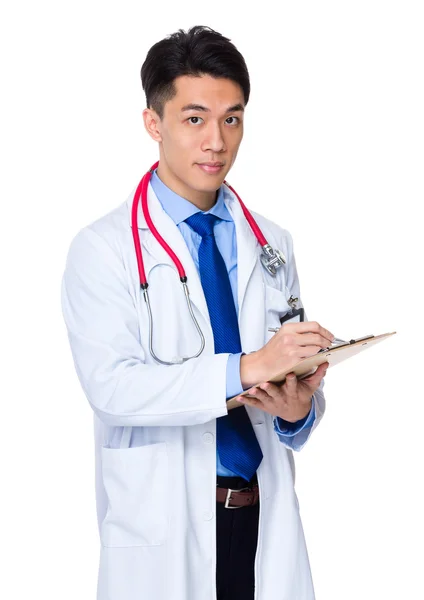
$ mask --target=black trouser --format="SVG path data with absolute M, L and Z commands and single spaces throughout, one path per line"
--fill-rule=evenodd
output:
M 225 508 L 224 504 L 217 502 L 216 507 L 217 537 L 217 565 L 216 574 L 217 600 L 254 600 L 254 564 L 256 551 L 259 515 L 259 501 L 256 505 L 237 508 Z M 228 487 L 232 489 L 240 489 L 249 485 L 242 477 L 225 477 L 217 476 L 217 483 L 219 487 Z M 256 474 L 249 483 L 257 481 Z

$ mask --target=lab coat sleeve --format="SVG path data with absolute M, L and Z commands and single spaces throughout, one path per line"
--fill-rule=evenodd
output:
M 288 448 L 295 451 L 300 451 L 309 439 L 313 431 L 314 431 L 321 419 L 325 410 L 325 398 L 322 389 L 324 385 L 324 378 L 321 382 L 320 387 L 315 392 L 312 399 L 315 413 L 315 418 L 312 424 L 306 425 L 293 435 L 291 436 L 284 435 L 286 436 L 279 435 L 279 440 Z
M 275 417 L 274 422 L 275 427 L 275 431 L 281 436 L 286 436 L 290 437 L 295 435 L 303 429 L 311 426 L 315 418 L 315 406 L 313 397 L 311 397 L 311 408 L 308 414 L 302 419 L 295 422 L 290 422 L 286 421 L 280 417 Z
M 226 406 L 226 373 L 229 354 L 220 354 L 192 359 L 181 365 L 166 366 L 153 364 L 145 364 L 144 353 L 139 337 L 139 325 L 135 304 L 129 291 L 124 264 L 119 252 L 102 236 L 89 226 L 81 230 L 72 241 L 68 252 L 61 288 L 62 309 L 77 375 L 90 405 L 100 420 L 111 426 L 180 426 L 200 424 L 228 414 Z
M 302 420 L 292 424 L 293 428 L 284 428 L 285 422 L 278 417 L 274 418 L 274 428 L 281 442 L 284 442 L 287 447 L 293 450 L 299 450 L 303 439 L 306 441 L 308 430 L 312 427 L 316 417 L 315 412 L 315 396 L 312 396 L 312 407 L 308 415 Z
M 288 448 L 296 451 L 300 451 L 309 439 L 311 435 L 320 422 L 325 411 L 325 399 L 323 391 L 324 383 L 324 379 L 322 379 L 320 385 L 314 393 L 312 398 L 314 413 L 314 419 L 312 423 L 308 422 L 308 426 L 303 427 L 289 435 L 280 435 L 276 432 L 279 437 L 280 442 Z M 303 306 L 301 300 L 299 279 L 296 264 L 293 248 L 293 242 L 291 234 L 286 230 L 282 230 L 285 234 L 280 247 L 285 247 L 287 252 L 287 274 L 286 285 L 290 293 L 295 297 L 299 298 L 299 306 Z M 308 321 L 305 310 L 305 321 Z

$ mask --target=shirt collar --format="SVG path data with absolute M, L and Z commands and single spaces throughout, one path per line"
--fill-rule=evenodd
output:
M 164 210 L 172 219 L 177 226 L 189 217 L 201 211 L 200 209 L 184 198 L 180 196 L 163 183 L 157 174 L 155 169 L 151 177 L 150 182 L 156 195 Z M 220 185 L 218 196 L 216 203 L 210 210 L 205 212 L 205 215 L 209 213 L 214 215 L 225 221 L 233 221 L 224 201 L 224 185 Z

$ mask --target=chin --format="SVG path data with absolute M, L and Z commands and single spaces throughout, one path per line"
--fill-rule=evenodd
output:
M 192 182 L 192 186 L 199 191 L 209 192 L 216 191 L 222 184 L 225 178 L 222 174 L 212 175 L 207 175 L 203 176 L 200 172 L 200 176 L 197 176 Z

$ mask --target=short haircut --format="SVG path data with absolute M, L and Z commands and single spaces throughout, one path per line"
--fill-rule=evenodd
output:
M 207 75 L 217 78 L 226 78 L 238 84 L 243 91 L 245 106 L 249 100 L 250 90 L 250 81 L 247 67 L 244 58 L 228 38 L 206 26 L 195 26 L 186 31 L 181 29 L 156 43 L 149 50 L 141 69 L 141 76 L 142 86 L 146 96 L 147 107 L 153 109 L 162 120 L 164 112 L 164 105 L 176 95 L 175 79 L 180 76 L 196 76 Z

